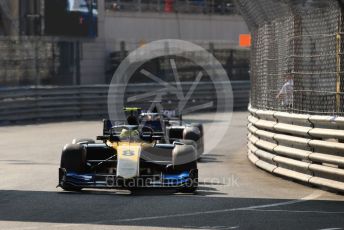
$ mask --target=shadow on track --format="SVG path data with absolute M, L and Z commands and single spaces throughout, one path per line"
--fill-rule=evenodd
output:
M 47 223 L 90 224 L 138 226 L 155 227 L 202 228 L 216 226 L 228 227 L 233 226 L 240 226 L 240 229 L 255 228 L 266 229 L 270 228 L 291 229 L 299 229 L 301 225 L 308 229 L 344 226 L 344 201 L 306 201 L 278 206 L 268 206 L 261 208 L 252 206 L 266 205 L 287 202 L 292 200 L 245 198 L 217 197 L 209 196 L 216 193 L 213 188 L 207 191 L 207 187 L 201 187 L 198 195 L 190 195 L 166 193 L 166 191 L 145 191 L 138 195 L 131 195 L 130 193 L 113 191 L 93 191 L 87 190 L 81 193 L 59 192 L 29 191 L 7 190 L 0 191 L 0 221 L 7 221 Z

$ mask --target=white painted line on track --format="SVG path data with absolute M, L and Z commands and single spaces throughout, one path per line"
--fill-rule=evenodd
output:
M 185 225 L 187 226 L 183 226 L 183 228 L 192 229 L 205 229 L 209 230 L 213 229 L 218 230 L 223 230 L 236 229 L 241 227 L 239 226 L 199 226 Z
M 344 211 L 327 211 L 305 210 L 291 210 L 275 209 L 271 210 L 267 209 L 247 209 L 247 211 L 267 212 L 280 212 L 297 213 L 306 213 L 323 214 L 344 214 Z
M 319 229 L 322 230 L 340 230 L 344 228 L 325 228 L 323 229 Z
M 180 214 L 163 215 L 159 216 L 145 217 L 122 219 L 115 220 L 114 222 L 122 222 L 141 221 L 159 219 L 169 218 L 180 217 L 193 216 L 200 215 L 215 214 L 219 213 L 235 211 L 248 210 L 262 208 L 274 207 L 279 206 L 283 206 L 297 203 L 306 202 L 306 201 L 315 199 L 319 197 L 323 194 L 323 191 L 317 190 L 315 191 L 309 195 L 300 199 L 283 202 L 273 203 L 274 204 L 259 205 L 240 208 L 225 209 L 219 210 L 204 211 L 188 213 Z

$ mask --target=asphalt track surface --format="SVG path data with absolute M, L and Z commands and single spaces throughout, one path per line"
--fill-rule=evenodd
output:
M 65 192 L 56 187 L 60 153 L 63 145 L 78 137 L 94 137 L 101 132 L 101 122 L 91 121 L 71 122 L 5 127 L 0 127 L 0 229 L 158 229 L 162 228 L 171 229 L 175 228 L 190 229 L 344 229 L 344 196 L 315 188 L 308 187 L 298 183 L 273 176 L 251 165 L 246 156 L 246 122 L 247 113 L 234 113 L 232 124 L 226 135 L 219 145 L 199 163 L 200 181 L 199 191 L 194 195 L 178 194 L 170 191 L 148 190 L 133 194 L 126 191 L 108 190 L 86 190 L 80 193 Z M 191 117 L 191 119 L 203 121 L 206 126 L 213 117 L 210 113 Z

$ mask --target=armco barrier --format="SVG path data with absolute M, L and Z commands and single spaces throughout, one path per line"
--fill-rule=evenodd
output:
M 90 119 L 102 118 L 107 117 L 107 101 L 108 85 L 93 85 L 89 86 L 76 86 L 54 87 L 50 86 L 42 87 L 10 88 L 4 88 L 0 89 L 0 124 L 8 124 L 14 122 L 30 122 L 50 120 Z M 231 83 L 234 97 L 234 110 L 246 110 L 249 96 L 250 85 L 249 81 L 236 81 Z M 190 106 L 194 103 L 200 104 L 203 102 L 207 102 L 215 100 L 221 102 L 221 97 L 218 98 L 211 82 L 200 82 L 190 99 Z M 148 91 L 151 92 L 160 88 L 158 84 L 140 83 L 142 84 L 131 84 L 127 85 L 125 98 L 128 98 L 135 95 L 139 95 Z M 149 100 L 145 103 L 128 102 L 128 105 L 140 106 L 147 109 L 151 103 Z M 186 91 L 191 87 L 192 82 L 182 84 L 183 89 Z M 172 98 L 167 105 L 172 107 L 176 105 L 177 101 Z M 210 110 L 215 108 L 209 108 Z
M 283 112 L 260 110 L 249 107 L 248 128 L 249 132 L 248 137 L 248 157 L 253 164 L 262 169 L 274 174 L 304 182 L 313 185 L 332 189 L 343 192 L 344 190 L 344 117 L 338 117 L 294 114 Z

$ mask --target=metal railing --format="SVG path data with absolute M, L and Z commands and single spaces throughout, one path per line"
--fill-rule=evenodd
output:
M 0 124 L 9 124 L 19 122 L 26 122 L 26 123 L 52 120 L 53 121 L 84 119 L 98 119 L 107 118 L 108 114 L 108 85 L 93 85 L 91 86 L 44 87 L 10 88 L 6 88 L 0 89 Z M 234 97 L 234 110 L 243 110 L 247 108 L 250 84 L 248 81 L 237 81 L 231 83 Z M 221 100 L 221 98 L 217 98 L 211 84 L 207 82 L 202 82 L 199 91 L 196 90 L 190 99 L 190 103 L 200 103 L 209 102 L 209 100 Z M 160 85 L 144 84 L 129 84 L 126 89 L 126 98 L 155 89 Z M 143 108 L 149 108 L 151 102 L 130 102 L 124 104 L 128 106 L 139 106 Z M 178 102 L 171 99 L 166 105 L 170 106 L 171 108 L 175 107 Z M 193 84 L 191 83 L 183 83 L 183 86 L 189 87 Z M 207 110 L 214 111 L 216 107 L 212 107 Z M 121 102 L 115 102 L 120 104 Z
M 277 175 L 304 182 L 313 185 L 328 188 L 344 192 L 344 117 L 297 114 L 268 110 L 260 110 L 249 107 L 250 114 L 248 128 L 249 132 L 248 139 L 248 157 L 253 164 L 260 168 Z

